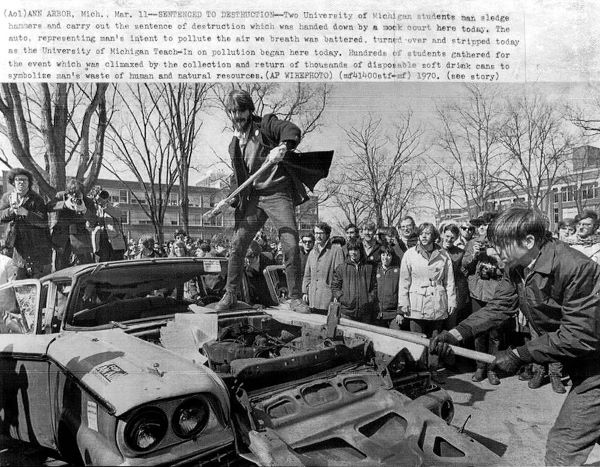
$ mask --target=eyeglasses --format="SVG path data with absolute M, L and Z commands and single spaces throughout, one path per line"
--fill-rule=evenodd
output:
M 315 242 L 312 240 L 302 240 L 302 243 L 309 244 L 311 244 Z
M 15 178 L 14 181 L 16 183 L 25 183 L 30 181 L 26 178 Z
M 460 228 L 463 230 L 473 230 L 474 228 L 475 227 L 467 226 L 461 226 Z

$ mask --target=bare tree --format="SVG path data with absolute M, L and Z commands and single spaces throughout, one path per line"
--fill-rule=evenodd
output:
M 350 221 L 359 220 L 356 216 L 365 214 L 374 218 L 378 225 L 394 225 L 406 211 L 415 197 L 419 195 L 418 180 L 421 159 L 424 153 L 421 144 L 423 133 L 422 129 L 414 126 L 412 112 L 397 117 L 391 134 L 382 127 L 381 119 L 377 119 L 370 115 L 364 119 L 360 126 L 353 126 L 345 131 L 348 141 L 350 156 L 339 165 L 344 176 L 339 179 L 340 188 L 339 194 L 333 197 L 349 205 L 338 204 Z
M 525 197 L 528 204 L 547 212 L 552 187 L 565 175 L 572 146 L 572 138 L 566 129 L 566 121 L 555 105 L 538 94 L 529 94 L 524 96 L 508 99 L 505 110 L 506 119 L 499 134 L 499 140 L 502 145 L 507 163 L 504 169 L 498 172 L 493 178 L 516 197 Z
M 112 164 L 105 164 L 105 168 L 115 175 L 133 193 L 133 197 L 153 224 L 157 238 L 162 242 L 164 220 L 172 189 L 178 178 L 177 158 L 165 117 L 168 109 L 159 107 L 164 104 L 163 94 L 168 91 L 163 85 L 139 84 L 119 88 L 117 92 L 123 112 L 111 121 L 107 137 L 108 145 L 111 152 L 137 179 L 137 191 L 122 179 L 116 166 Z
M 501 122 L 501 105 L 495 92 L 475 85 L 466 85 L 467 91 L 466 99 L 438 108 L 437 113 L 441 128 L 437 136 L 437 144 L 448 158 L 430 157 L 431 162 L 453 182 L 462 195 L 463 200 L 461 207 L 468 210 L 470 215 L 475 216 L 481 211 L 487 209 L 489 199 L 496 189 L 492 175 L 501 165 L 499 137 L 499 129 Z
M 449 211 L 456 207 L 460 207 L 456 200 L 456 175 L 449 166 L 446 171 L 440 171 L 438 165 L 435 165 L 426 170 L 420 181 L 421 185 L 427 193 L 429 198 L 432 202 L 436 212 L 440 216 L 445 211 Z
M 159 98 L 164 102 L 154 102 L 156 108 L 164 122 L 170 138 L 173 154 L 176 159 L 179 183 L 180 221 L 186 231 L 189 231 L 189 173 L 192 156 L 196 147 L 197 137 L 202 125 L 201 113 L 205 108 L 209 92 L 215 85 L 204 83 L 167 83 L 159 86 L 160 92 L 149 93 L 152 99 Z
M 82 181 L 87 192 L 96 182 L 103 160 L 105 134 L 108 121 L 106 103 L 107 83 L 80 85 L 73 83 L 48 83 L 30 84 L 2 83 L 0 94 L 0 111 L 4 118 L 4 124 L 0 129 L 9 139 L 14 155 L 22 166 L 31 171 L 43 194 L 50 196 L 65 187 L 67 167 L 74 158 L 76 177 Z M 7 159 L 3 157 L 0 161 L 8 165 Z

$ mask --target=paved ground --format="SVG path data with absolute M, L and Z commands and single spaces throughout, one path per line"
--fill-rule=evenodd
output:
M 545 441 L 548 433 L 566 396 L 554 393 L 548 383 L 537 390 L 528 389 L 527 382 L 517 380 L 516 376 L 503 378 L 499 386 L 491 386 L 487 379 L 480 383 L 471 382 L 472 371 L 453 373 L 444 370 L 439 378 L 442 387 L 450 393 L 455 403 L 455 417 L 452 425 L 461 427 L 470 415 L 470 419 L 466 422 L 465 432 L 482 443 L 502 457 L 501 465 L 512 466 L 544 466 Z M 599 466 L 600 450 L 597 445 L 587 461 Z

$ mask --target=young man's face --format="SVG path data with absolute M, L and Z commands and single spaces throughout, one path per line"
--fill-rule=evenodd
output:
M 359 232 L 358 228 L 357 228 L 352 227 L 347 230 L 346 231 L 346 236 L 347 240 L 354 239 L 358 239 L 359 237 Z
M 362 231 L 362 235 L 363 239 L 367 242 L 369 242 L 373 241 L 375 234 L 375 229 L 367 228 L 363 228 Z
M 302 248 L 303 248 L 305 252 L 307 252 L 311 251 L 315 243 L 311 237 L 305 236 L 306 237 L 302 237 Z M 315 233 L 315 237 L 318 238 L 316 234 L 316 231 Z
M 594 221 L 592 218 L 584 218 L 579 221 L 577 225 L 577 233 L 579 237 L 584 238 L 588 237 L 594 233 L 596 229 Z
M 27 176 L 21 175 L 17 175 L 14 179 L 14 183 L 15 191 L 21 195 L 23 195 L 27 193 L 29 189 L 29 179 Z
M 408 237 L 413 233 L 414 229 L 414 225 L 412 221 L 410 220 L 403 220 L 400 224 L 399 228 L 400 232 L 403 237 Z
M 460 226 L 461 232 L 461 234 L 464 239 L 468 241 L 469 240 L 473 237 L 474 229 L 474 227 L 469 224 L 464 224 Z
M 251 120 L 251 114 L 250 110 L 241 110 L 238 109 L 231 111 L 231 117 L 233 121 L 234 128 L 236 131 L 245 132 L 248 130 Z
M 505 246 L 496 246 L 495 249 L 502 261 L 508 266 L 527 266 L 536 258 L 539 253 L 539 246 L 535 245 L 535 240 L 532 235 L 528 235 L 522 242 L 514 241 Z
M 457 239 L 457 238 L 450 230 L 446 230 L 448 231 L 445 231 L 442 237 L 442 247 L 445 249 L 452 247 Z
M 421 233 L 419 236 L 419 240 L 421 244 L 425 247 L 431 245 L 433 242 L 434 235 L 431 229 L 427 228 L 425 228 Z

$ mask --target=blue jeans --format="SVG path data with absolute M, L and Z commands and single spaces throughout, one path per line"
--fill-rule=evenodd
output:
M 545 459 L 546 465 L 582 465 L 586 460 L 593 447 L 600 437 L 600 373 L 586 378 L 582 381 L 574 375 L 570 375 L 573 382 L 573 385 L 563 404 L 556 420 L 548 435 Z
M 296 225 L 295 212 L 291 194 L 286 191 L 267 195 L 252 194 L 241 219 L 237 219 L 238 225 L 233 236 L 228 266 L 226 290 L 236 293 L 239 288 L 245 256 L 248 248 L 255 235 L 263 226 L 268 218 L 272 221 L 278 232 L 283 252 L 289 298 L 301 298 L 301 280 L 299 238 Z

